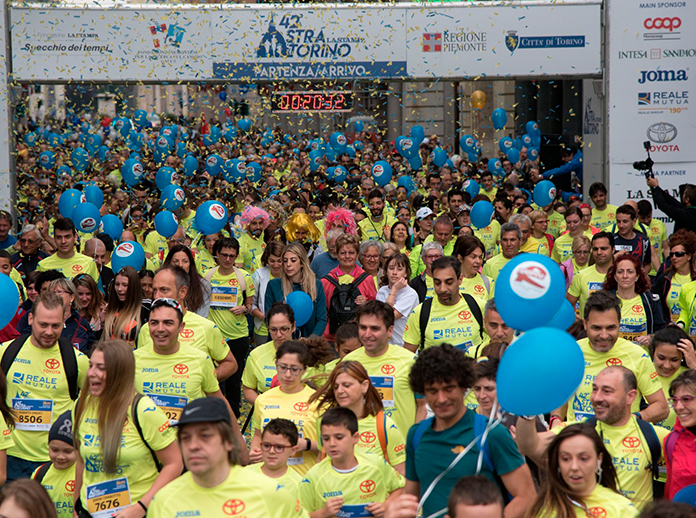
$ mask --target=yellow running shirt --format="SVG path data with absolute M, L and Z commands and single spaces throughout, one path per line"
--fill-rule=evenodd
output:
M 98 398 L 92 398 L 79 423 L 78 438 L 80 445 L 79 453 L 84 463 L 80 496 L 82 505 L 93 514 L 97 507 L 104 505 L 109 496 L 120 503 L 118 507 L 134 504 L 144 496 L 151 487 L 159 473 L 152 457 L 150 450 L 158 451 L 164 449 L 176 440 L 176 434 L 170 426 L 167 416 L 154 403 L 149 397 L 145 396 L 136 404 L 139 421 L 147 446 L 143 441 L 133 422 L 132 407 L 128 409 L 127 419 L 124 425 L 116 473 L 108 474 L 104 472 L 98 424 Z
M 339 516 L 362 517 L 368 517 L 373 516 L 365 508 L 369 503 L 383 502 L 388 498 L 389 494 L 403 487 L 405 483 L 404 478 L 382 459 L 375 456 L 366 456 L 356 455 L 358 465 L 352 470 L 345 472 L 336 470 L 331 463 L 331 459 L 327 457 L 307 473 L 300 487 L 300 493 L 302 505 L 310 513 L 321 509 L 329 498 L 343 496 L 343 504 Z
M 244 232 L 238 239 L 240 248 L 239 253 L 238 264 L 243 263 L 243 269 L 250 273 L 262 267 L 261 258 L 265 249 L 266 244 L 263 238 L 263 234 L 257 239 L 253 238 L 248 232 Z
M 80 274 L 89 274 L 98 284 L 99 280 L 99 273 L 96 265 L 90 257 L 75 252 L 71 258 L 67 259 L 60 259 L 56 253 L 38 262 L 37 271 L 57 270 L 70 279 Z
M 156 353 L 153 348 L 139 349 L 134 352 L 136 368 L 135 373 L 135 386 L 137 391 L 147 395 L 163 410 L 171 422 L 178 420 L 183 409 L 189 401 L 205 397 L 209 394 L 217 392 L 219 387 L 212 363 L 206 354 L 190 346 L 182 344 L 176 353 L 169 355 L 161 355 Z
M 500 224 L 497 220 L 493 220 L 488 226 L 483 228 L 474 230 L 474 235 L 482 241 L 485 247 L 485 253 L 487 259 L 497 254 L 497 244 L 500 239 Z
M 481 330 L 478 323 L 465 299 L 461 296 L 458 303 L 452 306 L 446 306 L 439 303 L 437 296 L 433 300 L 430 315 L 425 333 L 424 349 L 444 343 L 449 343 L 462 350 L 472 358 L 476 347 L 482 342 Z M 421 338 L 420 319 L 423 304 L 419 304 L 409 315 L 403 337 L 406 344 L 413 344 L 419 347 Z M 473 300 L 478 303 L 482 315 L 485 302 L 481 299 L 474 296 Z
M 690 275 L 683 275 L 676 273 L 672 276 L 670 289 L 665 302 L 670 310 L 670 319 L 672 323 L 676 323 L 679 319 L 681 308 L 679 304 L 679 296 L 681 291 L 681 287 L 691 282 L 692 280 Z
M 263 463 L 256 463 L 245 466 L 243 472 L 244 476 L 247 472 L 251 472 L 259 474 L 276 484 L 276 490 L 284 488 L 291 493 L 294 498 L 298 499 L 300 498 L 299 489 L 303 479 L 303 477 L 293 469 L 288 468 L 285 474 L 277 478 L 273 478 L 263 473 L 262 469 Z
M 633 343 L 619 337 L 613 347 L 606 353 L 598 352 L 591 348 L 588 337 L 577 341 L 583 353 L 585 360 L 585 368 L 583 381 L 569 402 L 567 420 L 576 420 L 581 421 L 594 416 L 594 410 L 590 402 L 590 396 L 594 379 L 599 372 L 608 366 L 622 365 L 630 370 L 636 375 L 638 387 L 638 394 L 630 411 L 639 412 L 641 397 L 649 396 L 662 389 L 657 374 L 652 363 L 643 348 Z
M 597 291 L 601 290 L 607 274 L 598 273 L 596 269 L 596 265 L 592 265 L 574 274 L 571 284 L 568 290 L 568 294 L 578 298 L 580 315 L 584 319 L 584 307 L 590 295 Z
M 584 498 L 582 502 L 587 509 L 587 511 L 575 502 L 573 506 L 576 518 L 601 517 L 634 518 L 638 516 L 639 511 L 633 505 L 631 501 L 624 496 L 613 491 L 599 484 L 597 484 L 590 495 Z M 555 516 L 548 511 L 542 510 L 535 518 L 555 518 Z
M 144 246 L 144 251 L 156 257 L 162 252 L 166 253 L 168 250 L 168 240 L 159 234 L 156 230 L 151 230 L 147 235 L 145 239 Z
M 147 514 L 147 518 L 183 518 L 187 517 L 220 518 L 228 517 L 241 518 L 308 518 L 307 512 L 301 507 L 298 499 L 293 497 L 285 488 L 277 489 L 274 480 L 239 466 L 232 466 L 229 474 L 225 481 L 212 488 L 202 487 L 195 482 L 190 472 L 186 473 L 168 484 L 156 494 L 149 507 Z
M 692 339 L 696 339 L 696 281 L 692 281 L 689 283 L 682 286 L 679 296 L 680 315 L 678 321 Z
M 664 261 L 663 252 L 663 244 L 668 238 L 667 232 L 665 224 L 661 221 L 653 218 L 648 225 L 643 224 L 652 247 L 654 248 L 657 254 L 660 265 Z M 649 275 L 654 277 L 657 273 L 653 266 L 649 274 Z M 637 221 L 635 229 L 640 231 L 639 222 Z
M 615 224 L 616 214 L 617 207 L 613 205 L 607 204 L 603 212 L 595 208 L 592 209 L 592 215 L 590 225 L 598 228 L 602 231 L 611 231 L 612 226 Z
M 486 276 L 478 273 L 472 278 L 463 277 L 460 287 L 460 293 L 467 293 L 473 296 L 481 299 L 485 302 L 486 301 L 494 296 L 494 280 Z
M 482 269 L 482 273 L 494 281 L 496 280 L 502 268 L 511 260 L 504 257 L 505 256 L 501 253 L 487 260 Z
M 276 353 L 274 342 L 270 341 L 253 349 L 249 355 L 242 375 L 242 385 L 255 390 L 260 394 L 270 389 L 272 380 L 276 375 L 275 357 Z
M 293 394 L 286 394 L 278 387 L 273 388 L 259 395 L 255 402 L 252 420 L 253 428 L 260 433 L 269 421 L 276 418 L 282 418 L 290 420 L 297 426 L 300 437 L 317 442 L 316 428 L 317 412 L 317 404 L 308 405 L 308 400 L 315 391 L 306 385 L 300 392 Z M 288 465 L 294 469 L 303 476 L 317 461 L 317 452 L 303 451 L 292 457 L 288 461 Z
M 551 214 L 547 214 L 547 218 L 548 222 L 547 232 L 553 236 L 556 240 L 566 229 L 565 219 L 563 215 L 555 211 L 554 210 Z
M 9 449 L 14 446 L 13 432 L 8 426 L 4 418 L 0 414 L 0 451 L 5 451 Z
M 621 302 L 621 318 L 619 332 L 620 337 L 633 342 L 640 336 L 647 336 L 647 318 L 640 295 L 628 300 L 619 299 Z
M 565 233 L 556 240 L 554 244 L 552 253 L 550 258 L 560 264 L 572 256 L 572 244 L 574 239 L 569 233 Z
M 217 268 L 212 275 L 208 275 L 212 290 L 209 318 L 219 327 L 224 337 L 228 339 L 235 339 L 247 337 L 249 332 L 249 327 L 246 314 L 236 315 L 231 312 L 230 308 L 243 305 L 245 293 L 248 299 L 254 296 L 254 286 L 251 275 L 247 271 L 239 269 L 233 271 L 228 275 L 222 275 Z M 238 274 L 242 277 L 246 287 L 244 293 L 241 288 Z
M 31 338 L 27 338 L 7 374 L 7 403 L 15 412 L 15 427 L 11 434 L 15 445 L 7 450 L 8 455 L 34 462 L 45 462 L 49 460 L 48 451 L 48 433 L 54 420 L 63 413 L 72 408 L 73 402 L 70 398 L 67 378 L 63 366 L 62 358 L 58 344 L 48 349 L 38 348 L 32 344 Z M 77 387 L 83 386 L 88 366 L 88 357 L 74 348 L 78 368 Z M 2 356 L 11 342 L 4 342 L 0 348 L 0 357 Z
M 389 344 L 387 350 L 381 356 L 375 357 L 368 356 L 362 346 L 347 355 L 342 361 L 357 361 L 361 363 L 368 373 L 372 383 L 380 394 L 384 408 L 384 413 L 391 417 L 403 436 L 415 422 L 416 414 L 416 403 L 414 394 L 409 385 L 409 376 L 411 368 L 415 360 L 415 355 L 409 351 L 399 346 Z
M 63 470 L 56 469 L 54 465 L 51 465 L 43 478 L 41 482 L 42 487 L 46 490 L 55 507 L 58 518 L 73 518 L 74 506 L 75 476 L 75 463 L 72 466 Z M 37 468 L 30 478 L 35 479 L 37 473 L 40 468 Z
M 683 372 L 688 369 L 681 365 L 675 372 L 674 374 L 668 377 L 657 376 L 668 404 L 669 408 L 669 414 L 667 418 L 655 424 L 670 431 L 673 429 L 676 421 L 676 415 L 670 400 L 669 389 L 672 382 Z

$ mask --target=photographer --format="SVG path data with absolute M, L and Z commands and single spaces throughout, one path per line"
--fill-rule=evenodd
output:
M 674 220 L 674 233 L 683 228 L 696 233 L 696 186 L 689 184 L 683 184 L 679 186 L 679 190 L 681 197 L 681 202 L 672 197 L 664 190 L 659 185 L 657 178 L 647 178 L 647 185 L 651 188 L 653 200 L 657 208 Z

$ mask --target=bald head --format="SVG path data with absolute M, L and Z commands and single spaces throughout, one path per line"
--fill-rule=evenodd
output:
M 83 255 L 85 255 L 93 259 L 100 270 L 106 263 L 106 256 L 107 254 L 105 245 L 102 241 L 96 238 L 93 238 L 86 241 L 83 251 Z

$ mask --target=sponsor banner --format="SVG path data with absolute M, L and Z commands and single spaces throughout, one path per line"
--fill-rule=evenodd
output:
M 412 77 L 493 77 L 563 75 L 601 75 L 601 5 L 505 5 L 479 5 L 470 3 L 465 8 L 443 6 L 408 9 L 407 20 L 408 75 Z
M 696 95 L 696 33 L 690 29 L 696 22 L 696 11 L 687 7 L 687 1 L 661 1 L 628 0 L 620 2 L 614 1 L 609 4 L 611 25 L 607 55 L 609 66 L 609 161 L 614 164 L 627 164 L 646 158 L 641 143 L 650 140 L 652 157 L 657 165 L 696 161 L 696 149 L 691 144 L 696 137 L 696 108 L 691 105 Z M 614 171 L 622 169 L 611 167 Z

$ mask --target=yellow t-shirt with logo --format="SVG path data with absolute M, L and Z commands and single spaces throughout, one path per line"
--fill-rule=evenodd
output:
M 590 225 L 598 228 L 602 231 L 611 231 L 612 226 L 615 224 L 616 214 L 617 207 L 613 205 L 607 204 L 604 210 L 601 211 L 596 208 L 592 208 L 592 215 Z
M 232 466 L 226 480 L 214 487 L 208 488 L 198 485 L 189 471 L 173 481 L 157 492 L 148 509 L 147 518 L 200 517 L 275 518 L 308 518 L 308 514 L 300 505 L 300 501 L 284 488 L 277 489 L 277 485 L 274 480 L 240 466 Z
M 242 382 L 243 386 L 254 389 L 260 394 L 270 389 L 272 381 L 277 372 L 275 362 L 276 349 L 273 340 L 255 348 L 248 356 L 242 376 Z
M 277 478 L 273 478 L 263 473 L 262 469 L 263 463 L 255 463 L 244 467 L 243 475 L 249 472 L 257 473 L 276 484 L 276 489 L 284 488 L 291 493 L 294 498 L 299 499 L 300 497 L 300 493 L 299 489 L 303 479 L 302 475 L 293 469 L 287 469 L 285 474 Z
M 83 506 L 89 510 L 94 497 L 98 498 L 104 491 L 105 486 L 114 484 L 111 488 L 117 494 L 124 495 L 127 489 L 130 493 L 130 503 L 134 504 L 148 492 L 159 473 L 149 450 L 158 451 L 164 449 L 176 440 L 176 434 L 169 424 L 169 420 L 163 411 L 148 397 L 144 396 L 137 404 L 139 422 L 147 445 L 143 441 L 134 424 L 132 415 L 133 409 L 129 406 L 127 417 L 123 430 L 116 474 L 108 474 L 104 471 L 98 424 L 98 398 L 92 398 L 78 425 L 79 453 L 84 463 L 84 467 L 80 497 Z M 126 505 L 127 496 L 118 499 L 122 505 Z M 121 479 L 127 479 L 127 486 Z
M 70 398 L 67 378 L 63 366 L 62 358 L 58 344 L 48 349 L 38 348 L 31 343 L 31 338 L 27 338 L 7 374 L 7 403 L 15 412 L 15 426 L 11 433 L 14 445 L 7 450 L 8 454 L 31 462 L 45 462 L 49 460 L 48 451 L 48 433 L 54 420 L 74 405 Z M 77 360 L 78 371 L 77 386 L 83 385 L 88 367 L 88 357 L 74 349 Z M 0 347 L 0 358 L 2 356 L 11 342 L 5 342 Z
M 381 221 L 374 221 L 368 208 L 366 211 L 369 216 L 357 223 L 362 231 L 362 241 L 371 240 L 378 240 L 385 243 L 387 240 L 385 236 L 385 228 L 390 227 L 397 221 L 394 215 L 389 213 L 386 208 L 384 209 Z
M 487 260 L 482 269 L 482 273 L 494 281 L 496 280 L 499 274 L 502 269 L 511 259 L 506 258 L 502 253 L 500 253 Z
M 75 463 L 71 467 L 61 470 L 56 469 L 54 465 L 50 466 L 41 483 L 42 487 L 46 490 L 55 507 L 58 518 L 72 518 L 74 510 L 75 470 Z M 34 479 L 37 473 L 40 468 L 37 468 L 30 478 Z
M 316 403 L 309 405 L 308 400 L 315 391 L 308 386 L 304 387 L 299 393 L 287 394 L 282 391 L 280 387 L 275 387 L 259 395 L 255 402 L 252 422 L 254 429 L 260 433 L 269 421 L 276 418 L 284 418 L 290 420 L 297 426 L 300 437 L 314 441 L 318 439 L 316 433 L 317 407 Z M 317 461 L 317 452 L 303 451 L 292 457 L 288 461 L 288 465 L 294 469 L 303 476 Z
M 194 260 L 196 264 L 196 267 L 200 275 L 204 276 L 210 269 L 215 268 L 217 264 L 213 256 L 209 253 L 207 249 L 203 247 L 198 249 L 195 255 Z
M 225 341 L 219 328 L 211 321 L 191 311 L 187 311 L 183 317 L 184 328 L 179 335 L 179 344 L 191 346 L 205 353 L 215 362 L 220 362 L 231 352 Z M 152 348 L 152 341 L 149 331 L 149 324 L 144 324 L 140 330 L 137 343 L 138 349 L 143 348 Z
M 498 253 L 497 248 L 498 241 L 500 240 L 500 231 L 501 225 L 497 220 L 493 220 L 488 226 L 480 229 L 474 229 L 474 235 L 482 241 L 485 247 L 485 252 L 486 258 L 490 258 Z
M 647 336 L 647 316 L 640 295 L 628 300 L 623 300 L 619 298 L 621 302 L 621 318 L 619 332 L 619 336 L 627 340 L 635 342 L 638 336 Z
M 667 418 L 657 423 L 656 424 L 670 431 L 673 430 L 676 420 L 676 415 L 670 400 L 669 390 L 672 382 L 683 372 L 688 368 L 681 365 L 675 372 L 675 373 L 668 377 L 657 376 L 669 407 L 669 414 Z
M 70 279 L 80 274 L 89 274 L 98 284 L 99 278 L 99 273 L 97 267 L 92 258 L 86 256 L 82 254 L 76 253 L 70 259 L 62 259 L 56 253 L 38 262 L 37 271 L 57 270 Z
M 566 229 L 566 224 L 565 219 L 563 215 L 555 211 L 554 210 L 551 214 L 547 214 L 547 218 L 548 222 L 547 232 L 557 239 Z
M 168 243 L 167 239 L 160 235 L 156 230 L 151 230 L 148 234 L 145 239 L 144 244 L 144 251 L 154 256 L 158 256 L 159 252 L 165 252 L 165 256 L 168 249 Z
M 520 246 L 520 252 L 529 253 L 534 253 L 548 257 L 550 256 L 547 244 L 543 243 L 535 238 L 530 236 L 524 244 Z
M 679 296 L 681 291 L 681 287 L 693 281 L 692 280 L 690 275 L 683 275 L 676 273 L 672 276 L 670 289 L 665 302 L 670 310 L 670 319 L 672 323 L 676 323 L 679 319 L 681 311 L 681 307 L 679 304 Z
M 416 413 L 416 403 L 414 394 L 410 388 L 409 379 L 410 370 L 415 360 L 415 355 L 406 349 L 395 345 L 389 344 L 387 349 L 381 356 L 373 357 L 367 355 L 363 346 L 346 355 L 343 361 L 357 361 L 361 363 L 368 373 L 372 383 L 380 394 L 384 408 L 384 413 L 392 419 L 401 433 L 405 435 L 410 427 L 415 423 Z
M 657 254 L 659 263 L 662 263 L 664 258 L 663 255 L 663 244 L 668 238 L 667 232 L 665 224 L 661 221 L 653 218 L 648 225 L 642 224 L 644 229 L 647 231 L 647 237 L 649 238 L 651 245 L 655 250 Z M 637 221 L 634 229 L 642 232 L 641 223 Z M 654 277 L 657 273 L 653 266 L 649 274 Z
M 609 518 L 613 517 L 628 518 L 634 518 L 638 516 L 639 512 L 634 506 L 632 502 L 624 496 L 613 491 L 599 484 L 597 484 L 589 496 L 582 498 L 582 502 L 589 512 L 575 502 L 572 502 L 576 518 L 601 517 Z M 555 515 L 550 511 L 544 509 L 534 518 L 555 518 Z
M 590 396 L 594 379 L 598 373 L 608 366 L 622 365 L 632 371 L 636 375 L 638 386 L 638 395 L 631 408 L 631 412 L 639 412 L 641 396 L 645 397 L 653 394 L 662 389 L 657 374 L 650 359 L 642 347 L 619 337 L 610 351 L 604 353 L 595 351 L 590 345 L 587 337 L 578 341 L 585 359 L 585 368 L 583 381 L 569 401 L 567 420 L 584 420 L 595 415 L 590 402 Z
M 559 264 L 570 258 L 572 255 L 572 244 L 574 239 L 569 232 L 558 237 L 554 243 L 553 250 L 551 254 L 551 258 Z
M 494 280 L 489 278 L 484 275 L 478 273 L 472 278 L 463 277 L 462 282 L 460 285 L 460 293 L 467 293 L 472 296 L 477 297 L 485 301 L 486 301 L 494 296 Z M 485 283 L 483 277 L 486 277 L 487 283 Z
M 610 426 L 598 420 L 595 427 L 608 451 L 612 455 L 613 463 L 617 473 L 618 486 L 622 494 L 631 501 L 636 508 L 640 510 L 653 500 L 651 460 L 649 447 L 638 425 L 636 416 L 631 415 L 629 420 L 624 426 Z M 660 444 L 663 445 L 666 437 L 669 433 L 667 429 L 654 425 L 653 426 Z M 565 427 L 557 426 L 551 430 L 557 435 Z M 664 465 L 664 453 L 658 462 Z M 624 515 L 606 514 L 607 518 L 615 516 L 622 516 Z M 575 424 L 578 422 L 569 422 L 565 425 Z
M 678 321 L 689 335 L 692 339 L 696 339 L 696 281 L 691 281 L 691 282 L 682 286 L 680 292 L 679 297 L 680 315 Z
M 9 449 L 14 446 L 13 431 L 9 427 L 6 422 L 4 418 L 0 414 L 0 451 L 5 451 Z
M 188 345 L 180 345 L 180 349 L 176 353 L 168 355 L 162 355 L 155 352 L 154 348 L 139 349 L 134 352 L 135 360 L 135 386 L 137 391 L 147 395 L 162 409 L 171 421 L 178 421 L 182 410 L 189 401 L 205 397 L 220 390 L 211 360 L 206 354 Z
M 491 190 L 490 191 L 486 191 L 486 190 L 482 188 L 480 189 L 479 194 L 481 194 L 487 196 L 491 202 L 492 203 L 495 199 L 498 189 L 496 186 L 492 186 Z
M 580 316 L 584 318 L 584 307 L 590 295 L 602 289 L 602 285 L 606 278 L 606 274 L 599 273 L 596 268 L 596 265 L 592 265 L 574 274 L 571 284 L 568 290 L 568 294 L 578 298 Z
M 241 276 L 246 284 L 246 297 L 251 298 L 254 294 L 254 285 L 250 274 L 246 270 L 237 269 L 236 273 L 233 269 L 230 275 L 222 275 L 218 268 L 209 279 L 212 288 L 211 303 L 209 317 L 220 329 L 224 337 L 228 339 L 236 339 L 248 336 L 249 328 L 246 314 L 236 315 L 230 311 L 230 307 L 244 305 L 244 295 L 241 290 L 239 279 L 237 273 Z M 216 304 L 230 304 L 233 306 L 220 306 Z
M 331 465 L 331 459 L 327 457 L 307 473 L 300 487 L 300 496 L 303 507 L 310 513 L 321 509 L 329 498 L 343 496 L 342 516 L 366 517 L 371 515 L 363 509 L 369 504 L 383 502 L 388 498 L 389 494 L 403 487 L 405 483 L 405 479 L 381 458 L 374 456 L 364 456 L 357 454 L 356 458 L 358 462 L 356 468 L 348 472 L 339 472 Z
M 238 241 L 240 246 L 238 262 L 243 263 L 243 269 L 251 273 L 262 267 L 261 258 L 265 249 L 266 244 L 263 238 L 263 234 L 257 239 L 253 238 L 248 232 L 244 232 L 240 237 Z
M 424 349 L 444 343 L 449 343 L 462 350 L 472 358 L 476 348 L 483 340 L 480 327 L 464 297 L 461 297 L 457 304 L 450 306 L 441 305 L 436 297 L 433 301 L 425 335 Z M 423 305 L 419 304 L 409 315 L 403 337 L 404 343 L 413 344 L 420 346 L 421 335 L 420 324 L 420 317 Z M 474 297 L 482 314 L 485 302 L 481 299 Z

